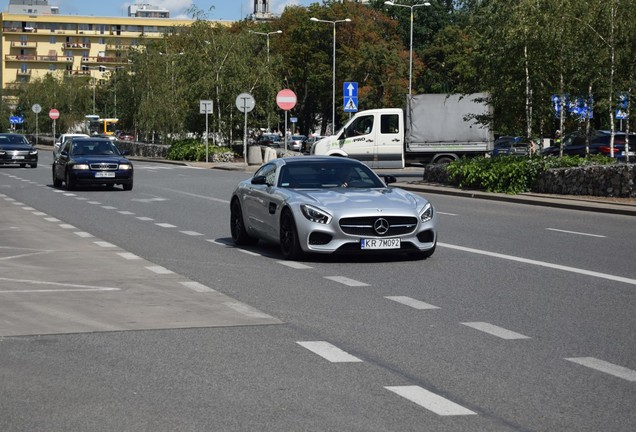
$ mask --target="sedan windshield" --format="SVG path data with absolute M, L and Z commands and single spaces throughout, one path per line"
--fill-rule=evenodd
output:
M 364 165 L 360 165 L 337 163 L 333 164 L 317 163 L 295 163 L 282 166 L 278 181 L 278 186 L 284 188 L 308 188 L 312 189 L 333 188 L 381 188 L 385 187 L 384 183 L 376 176 L 374 172 Z
M 112 142 L 108 141 L 95 141 L 84 140 L 80 141 L 74 141 L 72 145 L 72 151 L 73 155 L 97 155 L 101 156 L 114 155 L 118 155 L 120 154 L 116 146 Z

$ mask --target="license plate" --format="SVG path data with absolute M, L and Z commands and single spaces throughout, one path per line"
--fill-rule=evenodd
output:
M 99 172 L 95 173 L 95 178 L 115 178 L 115 173 L 113 172 Z
M 22 160 L 25 159 L 25 156 L 15 156 L 14 159 L 18 160 Z
M 401 245 L 401 240 L 398 238 L 385 238 L 381 239 L 360 239 L 361 249 L 373 250 L 392 249 L 399 249 Z

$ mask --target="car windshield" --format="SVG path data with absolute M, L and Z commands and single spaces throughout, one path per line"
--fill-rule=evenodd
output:
M 297 163 L 284 165 L 281 169 L 278 181 L 278 186 L 284 188 L 307 188 L 312 189 L 335 188 L 381 188 L 385 187 L 384 183 L 365 165 L 350 164 L 338 163 L 332 164 L 309 162 L 307 163 Z
M 0 144 L 20 144 L 29 145 L 29 143 L 24 136 L 18 135 L 0 135 Z
M 75 155 L 93 155 L 97 156 L 118 155 L 120 154 L 116 146 L 112 142 L 108 141 L 96 141 L 82 140 L 80 141 L 74 141 L 72 144 L 72 153 Z

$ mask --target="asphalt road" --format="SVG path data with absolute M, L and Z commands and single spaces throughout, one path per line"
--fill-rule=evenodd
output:
M 51 187 L 49 154 L 43 152 L 38 169 L 0 168 L 0 430 L 5 431 L 507 431 L 632 431 L 636 429 L 636 277 L 633 217 L 434 195 L 430 196 L 441 216 L 439 249 L 431 259 L 417 262 L 400 257 L 354 258 L 311 256 L 301 263 L 285 262 L 274 246 L 234 248 L 229 239 L 229 195 L 246 173 L 144 163 L 136 163 L 135 188 L 130 192 L 91 189 L 69 192 Z

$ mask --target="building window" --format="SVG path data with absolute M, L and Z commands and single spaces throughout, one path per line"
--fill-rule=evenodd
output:
M 56 36 L 51 36 L 50 38 L 50 42 L 51 44 L 55 44 L 57 43 L 57 39 Z
M 49 71 L 56 71 L 57 69 L 57 65 L 55 64 L 49 64 Z

